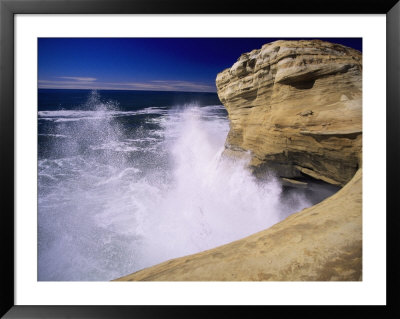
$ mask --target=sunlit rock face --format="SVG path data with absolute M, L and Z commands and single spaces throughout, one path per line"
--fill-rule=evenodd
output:
M 219 98 L 228 111 L 231 126 L 226 143 L 226 153 L 240 155 L 244 150 L 252 154 L 251 166 L 256 173 L 272 170 L 282 178 L 295 178 L 304 174 L 333 184 L 344 185 L 349 181 L 361 165 L 362 135 L 362 56 L 359 51 L 337 44 L 316 40 L 286 41 L 282 40 L 266 44 L 261 48 L 241 55 L 235 64 L 217 75 L 216 82 Z

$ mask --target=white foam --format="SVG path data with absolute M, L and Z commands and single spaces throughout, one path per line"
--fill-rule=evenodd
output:
M 69 136 L 61 134 L 37 134 L 40 136 L 45 136 L 56 137 L 65 138 L 69 138 Z
M 102 108 L 94 110 L 64 110 L 42 111 L 38 111 L 39 120 L 46 120 L 62 122 L 83 120 L 102 119 L 106 117 L 113 117 L 132 116 L 136 115 L 157 114 L 166 114 L 167 112 L 166 108 L 154 107 L 150 107 L 143 109 L 132 111 L 110 110 L 107 109 L 107 105 Z
M 113 141 L 99 145 L 94 146 L 90 146 L 90 149 L 95 150 L 110 150 L 118 152 L 132 152 L 140 150 L 141 149 L 135 146 L 131 143 L 123 141 Z

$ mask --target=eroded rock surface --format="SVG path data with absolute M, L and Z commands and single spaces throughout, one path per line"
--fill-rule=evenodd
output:
M 341 45 L 315 40 L 310 41 L 278 41 L 266 44 L 260 49 L 243 54 L 233 66 L 218 74 L 216 81 L 219 98 L 228 111 L 231 123 L 231 127 L 226 144 L 227 149 L 225 153 L 236 153 L 244 150 L 252 152 L 251 165 L 256 173 L 268 167 L 284 178 L 295 178 L 303 174 L 342 186 L 349 181 L 361 165 L 362 129 L 362 54 L 358 51 Z

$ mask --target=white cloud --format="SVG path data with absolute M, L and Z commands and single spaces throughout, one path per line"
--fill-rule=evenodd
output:
M 215 87 L 208 84 L 195 82 L 183 81 L 173 81 L 157 80 L 146 82 L 131 82 L 126 84 L 133 88 L 138 89 L 157 90 L 161 90 L 182 91 L 186 90 L 191 91 L 215 91 Z
M 56 77 L 58 78 L 70 80 L 82 82 L 81 81 L 87 82 L 91 82 L 96 81 L 96 78 L 88 77 L 75 77 L 63 76 L 59 76 L 61 77 Z
M 156 80 L 144 82 L 103 82 L 99 81 L 95 78 L 85 77 L 73 77 L 61 76 L 56 78 L 64 80 L 38 80 L 39 88 L 68 89 L 100 89 L 108 90 L 106 89 L 116 90 L 142 90 L 165 91 L 176 91 L 199 92 L 215 92 L 216 88 L 215 85 L 198 82 L 170 80 L 172 81 L 165 80 Z

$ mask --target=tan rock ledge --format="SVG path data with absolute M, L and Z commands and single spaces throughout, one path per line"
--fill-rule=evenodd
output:
M 192 255 L 167 261 L 115 280 L 118 281 L 247 281 L 325 281 L 329 280 L 340 281 L 357 281 L 362 279 L 362 241 L 361 218 L 362 202 L 361 198 L 362 188 L 362 172 L 360 168 L 351 181 L 337 193 L 318 204 L 294 214 L 268 229 L 257 233 L 243 239 L 216 248 Z
M 291 186 L 299 188 L 307 188 L 308 184 L 308 183 L 292 179 L 286 178 L 282 178 L 281 180 L 281 184 L 284 186 Z

